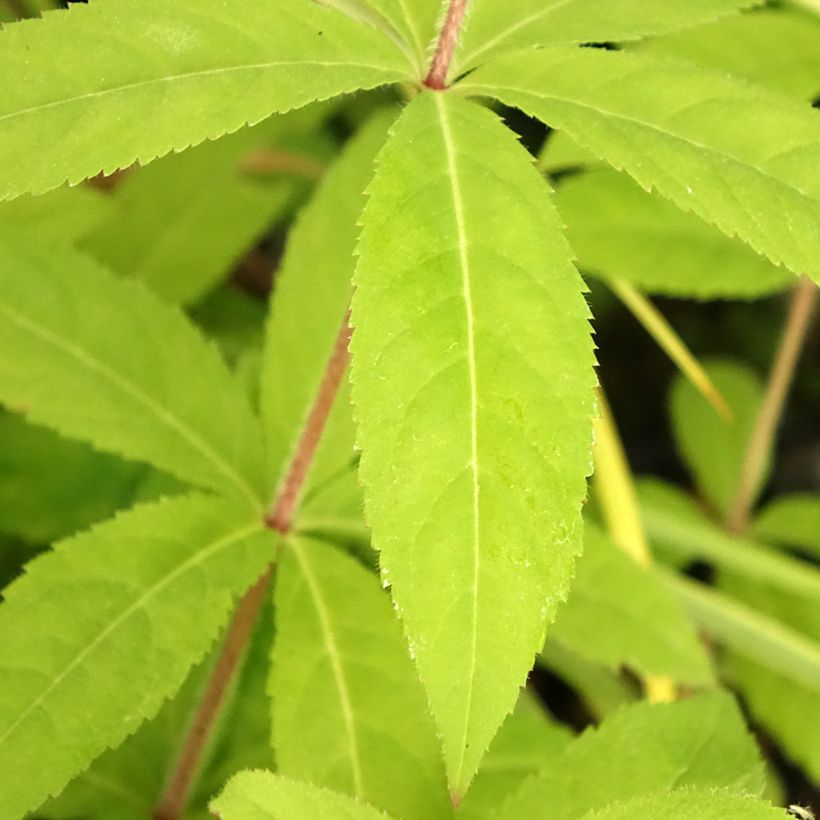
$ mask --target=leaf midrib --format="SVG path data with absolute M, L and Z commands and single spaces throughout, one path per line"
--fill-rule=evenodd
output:
M 289 61 L 274 61 L 252 64 L 205 69 L 160 77 L 119 85 L 104 89 L 48 102 L 0 115 L 0 122 L 44 110 L 96 98 L 149 86 L 195 78 L 245 71 L 254 71 L 282 66 L 313 66 L 337 68 L 342 67 L 369 69 L 390 74 L 393 70 L 386 66 L 340 61 L 291 60 Z
M 183 573 L 206 560 L 216 553 L 237 541 L 263 530 L 261 524 L 255 522 L 241 528 L 201 549 L 146 590 L 103 629 L 78 653 L 74 657 L 29 706 L 24 709 L 0 737 L 0 746 L 23 723 L 34 710 L 38 708 L 72 671 L 76 668 L 107 638 L 132 615 L 144 608 L 145 604 Z
M 451 185 L 462 279 L 462 289 L 465 308 L 467 333 L 467 356 L 470 386 L 470 410 L 471 460 L 469 466 L 472 474 L 473 538 L 472 613 L 472 626 L 470 638 L 470 656 L 467 694 L 464 721 L 464 728 L 456 779 L 453 785 L 457 787 L 461 785 L 471 715 L 477 657 L 478 589 L 480 576 L 479 497 L 479 473 L 477 427 L 477 390 L 474 317 L 470 278 L 471 278 L 463 203 L 455 147 L 443 95 L 437 92 L 434 96 L 439 117 Z
M 301 546 L 296 539 L 289 539 L 288 544 L 297 560 L 315 608 L 318 617 L 326 652 L 331 665 L 342 712 L 348 743 L 355 793 L 356 797 L 365 798 L 365 794 L 357 731 L 348 682 L 345 673 L 327 605 L 310 563 Z
M 260 497 L 237 471 L 220 456 L 218 452 L 184 422 L 153 399 L 138 386 L 101 362 L 89 352 L 81 347 L 60 337 L 30 318 L 11 308 L 0 303 L 0 312 L 15 324 L 68 355 L 90 371 L 101 375 L 114 386 L 133 398 L 153 414 L 160 423 L 180 436 L 195 450 L 217 467 L 218 471 L 229 479 L 231 483 L 250 501 L 254 509 L 260 508 L 262 504 Z

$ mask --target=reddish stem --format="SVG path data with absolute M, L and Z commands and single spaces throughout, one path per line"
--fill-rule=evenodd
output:
M 444 24 L 441 31 L 434 56 L 427 76 L 423 84 L 432 90 L 444 90 L 447 86 L 447 76 L 464 18 L 469 0 L 450 0 Z
M 209 738 L 231 682 L 236 672 L 261 610 L 272 574 L 272 566 L 241 598 L 225 637 L 223 648 L 209 679 L 203 696 L 166 789 L 153 815 L 153 820 L 177 820 L 184 811 Z M 265 518 L 265 525 L 283 535 L 290 531 L 303 486 L 337 393 L 349 359 L 348 347 L 351 334 L 348 311 L 346 315 L 286 476 L 272 509 Z

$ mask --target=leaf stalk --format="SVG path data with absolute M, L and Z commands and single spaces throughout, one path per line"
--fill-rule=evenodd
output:
M 448 8 L 428 74 L 424 81 L 425 86 L 434 90 L 443 90 L 447 88 L 447 77 L 452 59 L 464 19 L 469 0 L 450 0 Z

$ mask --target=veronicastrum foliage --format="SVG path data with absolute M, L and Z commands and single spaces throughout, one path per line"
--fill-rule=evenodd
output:
M 510 708 L 543 639 L 545 625 L 568 588 L 573 555 L 577 552 L 585 474 L 588 470 L 593 378 L 591 343 L 582 283 L 571 263 L 547 189 L 524 152 L 494 116 L 469 102 L 426 92 L 408 106 L 381 155 L 364 216 L 353 308 L 353 381 L 368 517 L 379 550 L 384 581 L 390 584 L 442 736 L 451 790 L 464 793 L 492 736 Z M 523 248 L 519 236 L 533 239 Z

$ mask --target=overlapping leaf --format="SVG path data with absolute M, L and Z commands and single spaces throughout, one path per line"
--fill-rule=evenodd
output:
M 243 497 L 247 503 L 257 506 L 262 483 L 259 428 L 246 399 L 212 346 L 204 341 L 183 316 L 139 284 L 114 277 L 84 255 L 64 249 L 52 250 L 22 236 L 0 242 L 0 349 L 15 352 L 0 361 L 0 399 L 13 409 L 25 412 L 31 420 L 129 458 L 147 461 L 187 481 Z
M 102 171 L 106 173 L 211 139 L 313 101 L 406 78 L 408 62 L 381 32 L 309 0 L 250 0 L 238 8 L 221 0 L 144 0 L 136 6 L 128 0 L 109 0 L 9 26 L 0 33 L 0 75 L 15 78 L 0 91 L 0 164 L 4 169 L 0 199 L 56 187 L 65 181 L 76 182 Z
M 272 667 L 273 729 L 278 769 L 282 774 L 347 793 L 408 820 L 447 817 L 450 813 L 440 749 L 426 701 L 388 596 L 382 591 L 377 579 L 352 558 L 319 541 L 294 536 L 284 549 L 277 577 L 275 604 L 277 629 Z
M 420 75 L 425 69 L 436 33 L 437 26 L 443 12 L 441 0 L 366 0 L 367 4 L 378 11 L 402 37 L 417 59 Z
M 740 10 L 757 4 L 758 0 L 666 0 L 659 4 L 643 0 L 524 0 L 513 7 L 490 0 L 476 0 L 461 42 L 461 50 L 454 75 L 485 62 L 507 51 L 537 46 L 639 39 L 649 35 L 672 31 L 736 13 Z
M 813 555 L 820 557 L 820 495 L 808 493 L 799 493 L 779 497 L 764 507 L 753 522 L 752 531 L 755 536 L 776 544 L 781 544 L 802 549 Z
M 684 210 L 694 212 L 729 235 L 737 235 L 758 252 L 798 273 L 808 273 L 820 282 L 820 111 L 722 74 L 640 55 L 589 48 L 555 48 L 517 53 L 478 69 L 461 84 L 465 91 L 492 96 L 569 133 L 572 138 L 619 169 L 627 170 L 645 189 L 654 188 Z
M 319 387 L 349 305 L 359 220 L 364 204 L 364 190 L 372 176 L 376 154 L 384 142 L 393 113 L 386 112 L 375 117 L 352 141 L 319 187 L 314 197 L 301 213 L 290 233 L 284 261 L 277 277 L 267 325 L 262 375 L 262 410 L 268 447 L 267 464 L 268 483 L 274 486 L 279 482 Z M 342 407 L 337 411 L 339 425 L 351 417 L 349 410 Z M 333 422 L 328 436 L 335 440 L 337 424 Z M 352 460 L 352 448 L 343 460 Z M 337 404 L 343 405 L 343 395 Z
M 365 212 L 353 310 L 353 383 L 368 518 L 380 556 L 384 582 L 390 584 L 442 737 L 451 791 L 463 795 L 486 748 L 515 699 L 558 601 L 566 594 L 580 534 L 580 507 L 588 470 L 593 389 L 592 350 L 582 289 L 546 188 L 527 155 L 493 114 L 449 95 L 423 93 L 409 105 L 382 153 Z
M 280 775 L 262 771 L 245 771 L 235 776 L 228 784 L 225 790 L 211 805 L 213 812 L 222 820 L 388 820 L 387 816 L 373 807 L 342 794 L 311 784 L 289 779 Z
M 638 286 L 647 292 L 704 299 L 757 297 L 790 286 L 794 276 L 691 214 L 687 214 L 660 197 L 648 194 L 626 176 L 601 167 L 569 178 L 557 188 L 556 203 L 567 226 L 568 237 L 583 270 L 618 277 Z M 547 152 L 550 163 L 565 161 L 565 157 Z
M 4 684 L 0 693 L 0 766 L 5 774 L 0 789 L 0 816 L 16 819 L 55 793 L 105 749 L 119 744 L 162 704 L 181 684 L 189 668 L 203 656 L 229 614 L 232 602 L 262 571 L 273 555 L 273 540 L 243 507 L 204 496 L 190 496 L 139 508 L 56 546 L 55 551 L 30 563 L 27 574 L 7 588 L 0 612 L 0 667 Z
M 616 670 L 625 664 L 645 675 L 667 675 L 682 683 L 709 684 L 712 680 L 708 659 L 689 620 L 671 594 L 650 571 L 639 566 L 594 525 L 586 524 L 584 536 L 584 553 L 579 562 L 568 601 L 560 611 L 550 633 L 550 640 L 558 640 L 584 656 Z
M 556 820 L 572 820 L 609 804 L 652 792 L 690 786 L 709 788 L 726 788 L 739 793 L 760 793 L 763 786 L 763 768 L 752 736 L 747 732 L 742 716 L 728 694 L 717 692 L 673 704 L 651 706 L 645 703 L 622 709 L 595 730 L 589 730 L 568 746 L 561 757 L 553 760 L 536 776 L 529 779 L 498 813 L 498 820 L 518 820 L 523 817 Z

